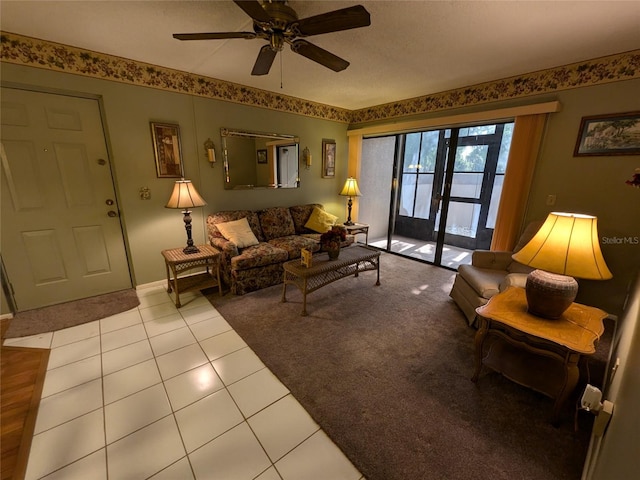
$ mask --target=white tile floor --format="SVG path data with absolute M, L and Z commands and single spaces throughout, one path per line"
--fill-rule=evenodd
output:
M 163 480 L 213 479 L 230 480 L 362 480 L 362 476 L 283 385 L 269 370 L 209 302 L 199 294 L 181 296 L 184 307 L 176 309 L 162 285 L 138 290 L 140 307 L 102 320 L 55 332 L 5 341 L 6 345 L 52 348 L 25 479 L 100 480 L 146 479 Z

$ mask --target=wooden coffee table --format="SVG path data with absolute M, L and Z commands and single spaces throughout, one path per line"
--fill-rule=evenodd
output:
M 575 303 L 558 319 L 546 319 L 528 313 L 525 289 L 516 287 L 511 287 L 492 297 L 487 304 L 476 309 L 479 316 L 480 326 L 475 338 L 475 371 L 471 381 L 477 382 L 482 366 L 487 366 L 519 384 L 526 386 L 555 399 L 551 420 L 556 424 L 562 406 L 577 384 L 579 377 L 578 363 L 581 356 L 593 354 L 598 340 L 604 331 L 603 321 L 607 313 L 599 309 Z M 493 342 L 485 349 L 485 342 L 488 336 L 495 337 Z
M 303 294 L 303 306 L 301 316 L 307 316 L 306 303 L 307 294 L 312 292 L 337 280 L 353 275 L 357 277 L 360 271 L 377 270 L 376 286 L 380 285 L 380 277 L 379 262 L 380 252 L 374 249 L 362 246 L 352 246 L 341 250 L 339 258 L 330 261 L 327 253 L 318 254 L 313 256 L 313 263 L 311 267 L 304 266 L 300 259 L 293 260 L 283 263 L 284 277 L 282 302 L 286 302 L 286 291 L 288 283 L 297 286 Z

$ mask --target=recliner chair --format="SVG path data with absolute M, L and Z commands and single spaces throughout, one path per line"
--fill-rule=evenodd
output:
M 531 222 L 524 231 L 513 251 L 501 251 L 477 250 L 472 253 L 472 265 L 460 265 L 450 295 L 465 315 L 470 326 L 474 326 L 476 321 L 476 308 L 487 303 L 490 298 L 510 286 L 518 286 L 524 288 L 526 284 L 526 277 L 533 269 L 517 262 L 511 258 L 512 254 L 524 247 L 540 228 L 543 222 Z

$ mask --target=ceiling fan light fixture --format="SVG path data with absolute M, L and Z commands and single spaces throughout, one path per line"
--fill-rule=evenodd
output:
M 284 36 L 280 33 L 275 32 L 271 35 L 270 39 L 270 43 L 271 49 L 277 52 L 278 52 L 282 51 L 284 44 Z

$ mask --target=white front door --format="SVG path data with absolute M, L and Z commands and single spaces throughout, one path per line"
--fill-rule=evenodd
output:
M 98 100 L 22 90 L 3 87 L 1 100 L 1 160 L 2 164 L 1 251 L 18 310 L 22 311 L 129 288 L 132 286 Z

